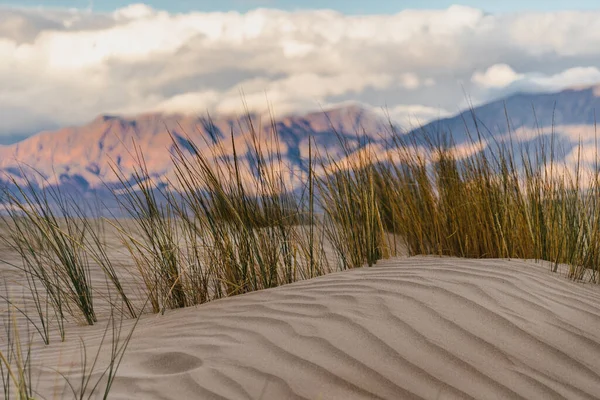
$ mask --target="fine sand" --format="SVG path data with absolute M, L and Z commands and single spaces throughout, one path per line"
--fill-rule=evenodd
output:
M 197 307 L 167 312 L 164 316 L 147 315 L 141 318 L 119 371 L 109 398 L 120 399 L 449 399 L 464 398 L 487 399 L 591 399 L 600 397 L 600 287 L 571 282 L 559 274 L 551 274 L 547 265 L 527 261 L 483 260 L 425 257 L 393 259 L 381 262 L 375 267 L 335 273 L 308 281 L 217 301 Z M 98 347 L 104 328 L 100 325 L 92 327 L 69 327 L 67 342 L 34 348 L 36 363 L 76 375 L 80 356 L 80 335 L 91 357 Z M 48 398 L 69 397 L 60 378 L 46 370 L 35 385 Z M 98 364 L 103 365 L 109 357 L 108 350 L 101 352 Z M 124 330 L 131 326 L 132 321 L 125 321 Z

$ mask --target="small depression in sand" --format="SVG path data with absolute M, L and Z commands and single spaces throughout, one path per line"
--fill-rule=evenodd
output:
M 200 358 L 181 352 L 160 352 L 157 354 L 152 354 L 139 360 L 140 368 L 151 375 L 165 375 L 178 374 L 188 372 L 200 367 L 203 363 Z

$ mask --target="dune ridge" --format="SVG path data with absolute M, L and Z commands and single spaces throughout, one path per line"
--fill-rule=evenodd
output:
M 547 265 L 517 260 L 477 260 L 429 257 L 387 259 L 374 267 L 345 271 L 276 288 L 220 300 L 197 307 L 170 311 L 165 316 L 144 316 L 140 321 L 111 392 L 111 399 L 132 399 L 198 398 L 203 399 L 503 399 L 593 399 L 600 395 L 600 288 L 571 281 L 550 272 Z M 78 359 L 77 342 L 72 336 L 67 342 L 39 349 L 37 359 L 47 366 L 68 365 L 69 354 Z M 102 326 L 78 329 L 92 351 L 101 338 Z M 39 389 L 56 385 L 56 379 L 47 374 L 39 380 Z

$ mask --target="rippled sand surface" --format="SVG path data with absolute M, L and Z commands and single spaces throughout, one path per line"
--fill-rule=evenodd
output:
M 197 307 L 168 312 L 163 316 L 145 315 L 140 321 L 115 381 L 111 399 L 436 399 L 591 399 L 600 397 L 600 287 L 572 282 L 559 275 L 550 273 L 547 266 L 528 261 L 472 260 L 450 258 L 416 257 L 393 259 L 381 262 L 375 267 L 342 272 L 282 287 L 217 301 Z M 65 343 L 36 349 L 36 361 L 53 368 L 58 367 L 75 375 L 78 369 L 80 335 L 92 354 L 98 347 L 104 329 L 100 326 L 76 328 Z M 40 391 L 54 393 L 56 398 L 67 395 L 57 389 L 49 391 L 59 380 L 45 373 L 37 384 Z M 109 352 L 101 352 L 99 363 L 106 362 Z

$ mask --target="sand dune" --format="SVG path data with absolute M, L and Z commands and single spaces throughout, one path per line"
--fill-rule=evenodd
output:
M 343 272 L 278 288 L 217 301 L 199 307 L 172 311 L 163 316 L 145 316 L 139 324 L 115 382 L 111 399 L 408 399 L 412 398 L 441 399 L 473 398 L 478 399 L 591 399 L 600 397 L 600 287 L 571 282 L 534 262 L 417 257 L 387 260 L 375 267 Z M 79 343 L 72 335 L 66 343 L 38 349 L 36 359 L 47 366 L 66 368 L 70 361 L 79 361 Z M 92 353 L 100 341 L 102 326 L 78 329 Z M 46 373 L 39 381 L 39 387 L 44 393 L 57 381 Z

